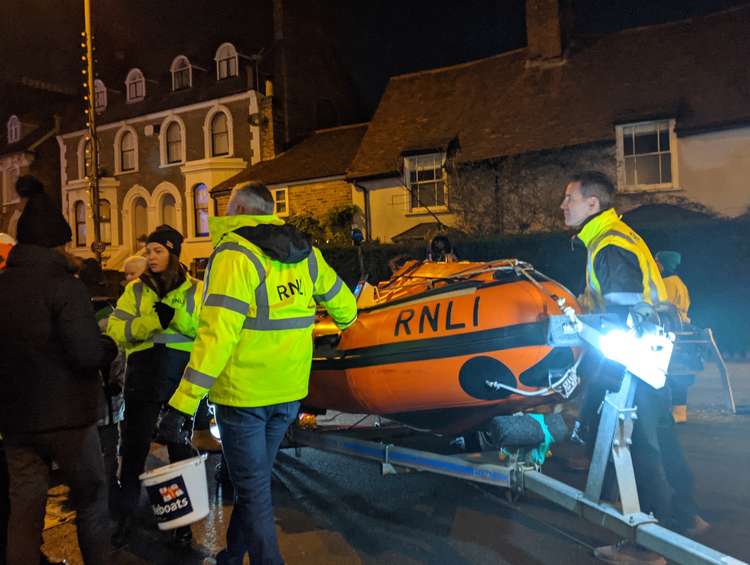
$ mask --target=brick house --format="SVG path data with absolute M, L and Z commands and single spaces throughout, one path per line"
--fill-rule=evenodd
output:
M 158 51 L 141 48 L 99 55 L 100 75 L 95 84 L 99 147 L 102 240 L 109 246 L 104 255 L 107 268 L 118 268 L 124 259 L 139 248 L 139 241 L 159 224 L 168 223 L 184 234 L 183 263 L 211 254 L 207 218 L 217 212 L 209 190 L 262 159 L 269 159 L 323 122 L 350 120 L 356 109 L 353 93 L 328 49 L 324 16 L 304 2 L 268 0 L 268 10 L 260 10 L 258 18 L 250 22 L 228 22 L 225 28 L 191 36 L 189 51 L 176 39 L 160 44 Z M 89 195 L 88 133 L 79 114 L 78 125 L 59 135 L 62 205 L 74 233 L 72 251 L 79 256 L 92 257 L 93 219 Z M 296 61 L 305 53 L 308 66 L 303 70 Z
M 750 111 L 750 70 L 743 55 L 750 52 L 750 7 L 746 6 L 678 22 L 632 29 L 597 37 L 577 37 L 571 32 L 570 15 L 557 0 L 526 0 L 527 47 L 469 63 L 394 77 L 390 81 L 346 177 L 357 187 L 355 202 L 365 202 L 372 236 L 388 242 L 410 231 L 428 231 L 438 220 L 476 234 L 533 232 L 563 228 L 558 206 L 566 177 L 577 170 L 597 168 L 617 180 L 619 210 L 658 204 L 731 217 L 746 213 L 750 204 Z
M 260 162 L 214 187 L 211 192 L 216 201 L 219 215 L 224 212 L 233 186 L 249 180 L 257 180 L 267 184 L 276 202 L 276 212 L 281 218 L 306 214 L 321 219 L 331 208 L 352 203 L 353 186 L 346 180 L 346 172 L 367 128 L 367 124 L 355 124 L 316 131 L 274 159 Z

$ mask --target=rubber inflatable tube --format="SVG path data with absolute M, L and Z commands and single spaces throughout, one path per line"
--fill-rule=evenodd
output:
M 521 414 L 510 416 L 498 416 L 492 419 L 486 426 L 486 431 L 491 433 L 493 443 L 496 448 L 511 448 L 536 446 L 545 441 L 545 435 L 539 422 L 527 414 Z M 555 442 L 563 442 L 569 437 L 568 427 L 560 414 L 544 415 L 544 421 Z

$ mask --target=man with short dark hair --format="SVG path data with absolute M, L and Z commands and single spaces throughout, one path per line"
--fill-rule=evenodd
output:
M 597 171 L 586 171 L 570 177 L 565 189 L 565 196 L 561 205 L 566 226 L 579 228 L 577 237 L 587 248 L 586 287 L 580 304 L 589 312 L 613 312 L 625 317 L 631 307 L 641 303 L 655 305 L 666 300 L 667 294 L 656 263 L 648 247 L 638 234 L 622 221 L 613 207 L 616 189 L 607 176 Z M 633 430 L 631 452 L 642 511 L 651 512 L 669 527 L 692 534 L 703 533 L 709 525 L 699 517 L 692 495 L 692 479 L 674 430 L 668 386 L 658 390 L 639 380 L 636 389 L 634 405 L 638 407 L 638 417 Z M 619 544 L 596 549 L 595 555 L 605 561 L 615 563 L 666 563 L 662 557 L 632 544 Z M 598 383 L 589 381 L 586 393 L 590 401 L 593 397 L 591 387 L 597 387 Z M 592 402 L 582 409 L 582 417 L 592 407 Z
M 215 248 L 207 267 L 204 298 L 199 328 L 190 360 L 178 389 L 169 401 L 171 409 L 160 422 L 160 433 L 164 439 L 186 437 L 184 423 L 196 410 L 205 394 L 215 404 L 223 451 L 235 492 L 235 504 L 227 534 L 227 548 L 216 557 L 220 565 L 240 565 L 248 552 L 253 563 L 276 565 L 284 563 L 277 544 L 271 497 L 271 469 L 282 439 L 288 427 L 296 418 L 301 399 L 307 396 L 313 344 L 312 331 L 317 303 L 323 305 L 341 330 L 356 322 L 357 312 L 355 297 L 306 236 L 274 215 L 274 202 L 268 189 L 261 183 L 251 182 L 235 187 L 228 208 L 228 216 L 210 218 L 210 231 Z

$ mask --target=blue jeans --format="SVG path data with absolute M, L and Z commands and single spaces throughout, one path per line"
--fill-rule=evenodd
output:
M 295 419 L 301 404 L 297 401 L 263 407 L 244 408 L 216 405 L 216 415 L 222 442 L 223 452 L 234 488 L 234 507 L 227 533 L 227 548 L 216 557 L 219 565 L 241 564 L 245 554 L 249 553 L 253 565 L 283 565 L 284 561 L 279 551 L 275 527 L 271 494 L 271 475 L 273 464 L 281 442 L 289 426 Z

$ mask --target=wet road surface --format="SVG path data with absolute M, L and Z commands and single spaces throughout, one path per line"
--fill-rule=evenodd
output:
M 530 495 L 510 503 L 502 490 L 421 472 L 382 477 L 377 464 L 305 448 L 297 458 L 294 449 L 281 452 L 274 472 L 273 491 L 280 547 L 288 564 L 342 564 L 489 564 L 596 563 L 590 552 L 594 546 L 615 542 L 614 535 L 578 519 L 550 503 Z M 691 389 L 689 422 L 677 427 L 696 480 L 696 498 L 705 518 L 715 526 L 699 541 L 742 560 L 750 561 L 750 416 L 732 416 L 722 413 L 722 389 L 710 373 Z M 194 544 L 187 550 L 170 547 L 168 535 L 157 530 L 143 496 L 138 529 L 127 547 L 113 555 L 113 564 L 194 565 L 220 549 L 231 512 L 231 493 L 215 483 L 212 470 L 219 458 L 214 454 L 208 460 L 211 513 L 207 519 L 193 526 Z M 72 565 L 81 564 L 72 520 L 45 530 L 45 549 L 49 555 L 67 558 Z M 565 470 L 560 457 L 565 450 L 558 449 L 543 471 L 581 489 L 586 475 Z M 750 404 L 750 365 L 733 365 L 737 402 Z M 149 466 L 158 466 L 165 457 L 164 449 L 154 450 Z

